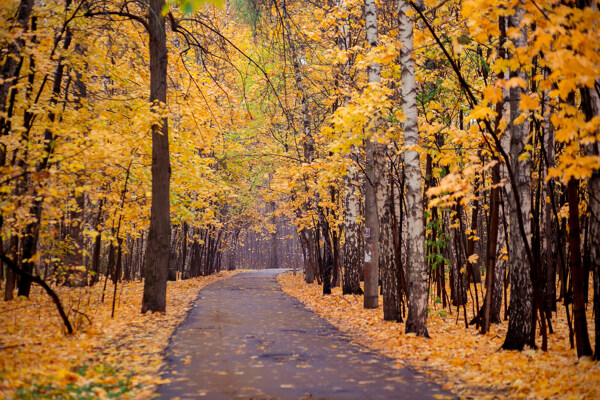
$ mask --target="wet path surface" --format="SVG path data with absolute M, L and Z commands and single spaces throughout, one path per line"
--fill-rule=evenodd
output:
M 203 290 L 188 318 L 175 332 L 167 352 L 167 364 L 163 377 L 171 379 L 171 383 L 159 388 L 160 399 L 288 399 L 433 399 L 435 395 L 451 395 L 410 370 L 394 368 L 395 361 L 352 343 L 331 325 L 308 310 L 295 299 L 283 293 L 275 279 L 280 270 L 264 270 L 240 274 L 209 286 Z

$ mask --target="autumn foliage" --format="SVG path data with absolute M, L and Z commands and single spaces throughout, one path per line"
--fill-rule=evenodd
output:
M 403 334 L 403 325 L 383 320 L 383 307 L 373 310 L 363 309 L 361 296 L 343 296 L 340 289 L 335 289 L 330 297 L 321 294 L 318 285 L 305 285 L 300 277 L 287 273 L 277 277 L 284 291 L 297 298 L 310 309 L 350 336 L 353 341 L 379 351 L 396 360 L 399 367 L 413 368 L 439 383 L 447 390 L 465 398 L 523 398 L 532 399 L 569 398 L 596 398 L 599 394 L 598 382 L 600 373 L 597 363 L 587 360 L 576 361 L 574 350 L 569 348 L 565 313 L 561 312 L 555 317 L 559 328 L 551 338 L 551 352 L 531 349 L 524 352 L 498 351 L 506 334 L 507 325 L 493 325 L 492 330 L 483 335 L 471 330 L 465 330 L 454 312 L 445 310 L 437 303 L 431 300 L 428 321 L 432 338 L 428 340 L 409 334 Z M 588 312 L 588 320 L 593 320 Z
M 166 314 L 140 314 L 142 286 L 141 282 L 124 283 L 118 290 L 115 317 L 111 318 L 111 302 L 108 295 L 103 303 L 101 286 L 74 289 L 62 288 L 58 291 L 76 329 L 74 335 L 66 335 L 54 308 L 47 300 L 44 293 L 38 289 L 33 290 L 29 299 L 20 298 L 12 302 L 2 302 L 0 310 L 0 350 L 3 355 L 0 359 L 0 396 L 7 398 L 62 398 L 67 399 L 150 398 L 158 384 L 168 382 L 160 377 L 164 351 L 175 328 L 181 323 L 196 300 L 201 289 L 210 284 L 233 275 L 238 271 L 224 272 L 206 277 L 169 283 L 168 292 L 169 309 Z
M 111 299 L 140 279 L 145 279 L 143 311 L 164 310 L 166 281 L 186 280 L 237 267 L 290 266 L 302 268 L 306 283 L 318 282 L 326 295 L 339 285 L 346 296 L 365 293 L 364 306 L 376 308 L 383 302 L 383 319 L 404 324 L 406 330 L 437 341 L 429 304 L 457 315 L 468 336 L 477 329 L 485 337 L 494 331 L 503 349 L 533 351 L 536 359 L 566 354 L 558 337 L 564 329 L 579 358 L 600 358 L 600 321 L 600 14 L 597 1 L 429 0 L 303 2 L 295 0 L 151 0 L 149 10 L 143 3 L 115 0 L 2 0 L 0 17 L 0 276 L 7 310 L 30 310 L 24 296 L 42 304 L 36 285 L 43 286 L 73 337 L 59 339 L 74 344 L 83 316 L 68 313 L 100 291 Z M 61 334 L 57 326 L 47 333 L 58 341 Z

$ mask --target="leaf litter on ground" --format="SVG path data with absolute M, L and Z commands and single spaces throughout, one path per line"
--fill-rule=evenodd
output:
M 231 277 L 241 271 L 225 271 L 209 276 L 167 283 L 167 313 L 140 313 L 143 282 L 121 282 L 117 289 L 115 317 L 111 318 L 113 285 L 108 285 L 103 303 L 101 302 L 103 285 L 99 283 L 92 287 L 77 288 L 55 287 L 75 328 L 75 333 L 71 335 L 66 334 L 53 303 L 38 287 L 33 288 L 29 299 L 21 297 L 9 302 L 0 302 L 0 398 L 35 399 L 39 398 L 60 399 L 150 398 L 159 384 L 166 381 L 160 379 L 160 370 L 163 364 L 164 351 L 175 328 L 183 321 L 202 288 L 217 281 Z
M 507 322 L 492 326 L 489 333 L 481 335 L 473 326 L 466 330 L 462 314 L 457 324 L 456 310 L 441 312 L 439 305 L 431 301 L 427 324 L 431 340 L 404 333 L 404 324 L 383 320 L 382 296 L 379 297 L 379 309 L 363 309 L 363 295 L 342 295 L 340 288 L 333 288 L 332 295 L 323 295 L 321 286 L 317 284 L 306 284 L 301 275 L 293 276 L 290 272 L 277 276 L 284 292 L 296 298 L 313 311 L 350 336 L 355 342 L 376 350 L 396 360 L 398 367 L 406 366 L 416 370 L 462 398 L 493 399 L 513 398 L 518 399 L 600 399 L 600 364 L 587 358 L 577 359 L 576 351 L 569 346 L 569 336 L 564 308 L 558 305 L 558 312 L 553 315 L 553 327 L 556 332 L 548 337 L 548 353 L 538 349 L 527 349 L 521 352 L 499 350 L 506 335 Z M 473 318 L 472 305 L 467 305 L 467 316 L 469 321 Z M 588 312 L 588 326 L 593 326 L 590 306 Z M 594 341 L 593 328 L 590 332 L 590 341 Z

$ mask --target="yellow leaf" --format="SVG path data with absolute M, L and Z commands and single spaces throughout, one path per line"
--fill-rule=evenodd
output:
M 524 95 L 524 93 L 521 97 L 519 108 L 520 110 L 525 111 L 536 109 L 539 105 L 539 100 L 536 98 L 532 96 Z

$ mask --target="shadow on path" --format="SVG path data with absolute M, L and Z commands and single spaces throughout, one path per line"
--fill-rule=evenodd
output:
M 239 274 L 229 279 L 215 283 L 202 290 L 195 306 L 184 323 L 178 327 L 167 350 L 167 364 L 162 378 L 171 378 L 171 383 L 159 387 L 160 399 L 256 399 L 433 399 L 451 395 L 407 368 L 394 368 L 395 361 L 354 344 L 334 327 L 308 310 L 295 299 L 282 293 L 275 276 L 283 270 L 263 270 Z

